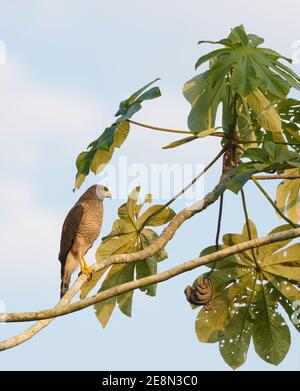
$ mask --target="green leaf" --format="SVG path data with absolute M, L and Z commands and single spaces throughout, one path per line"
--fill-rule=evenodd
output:
M 104 150 L 108 151 L 112 145 L 113 143 L 115 134 L 116 126 L 112 126 L 110 127 L 105 129 L 101 136 L 98 138 L 96 146 L 98 150 Z
M 285 180 L 280 183 L 277 188 L 276 195 L 276 203 L 279 208 L 283 213 L 287 215 L 289 219 L 296 223 L 300 220 L 300 195 L 299 197 L 300 189 L 300 179 L 295 179 L 291 180 Z M 284 170 L 284 175 L 299 175 L 300 171 L 297 167 L 292 169 Z
M 93 158 L 94 158 L 95 152 L 94 150 L 90 150 L 92 151 L 88 151 L 80 153 L 77 158 L 76 162 L 76 166 L 79 174 L 86 176 L 88 175 L 90 169 L 90 165 Z
M 140 192 L 140 187 L 136 187 L 130 194 L 126 203 L 121 205 L 118 211 L 119 218 L 114 223 L 110 233 L 104 237 L 96 253 L 96 260 L 99 262 L 109 255 L 131 253 L 146 248 L 158 238 L 158 235 L 150 229 L 143 229 L 148 215 L 150 225 L 160 225 L 169 220 L 175 214 L 170 208 L 166 208 L 155 215 L 162 205 L 154 205 L 147 210 L 139 217 L 140 210 L 146 203 L 150 203 L 153 200 L 151 194 L 146 195 L 144 202 L 139 205 L 138 200 Z M 130 263 L 112 265 L 109 269 L 98 292 L 132 281 L 136 278 L 138 279 L 152 275 L 157 273 L 157 263 L 167 258 L 166 250 L 162 249 L 154 255 L 142 261 Z M 119 308 L 126 316 L 131 316 L 132 309 L 133 291 L 130 291 L 113 298 L 108 299 L 95 305 L 95 314 L 104 328 L 109 320 L 117 303 Z M 86 297 L 89 293 L 98 283 L 108 268 L 106 268 L 92 275 L 91 280 L 84 285 L 81 292 L 81 297 Z M 155 296 L 156 292 L 156 283 L 139 289 L 148 295 Z
M 184 84 L 182 91 L 185 98 L 188 102 L 192 104 L 197 97 L 202 95 L 203 91 L 204 92 L 208 85 L 207 81 L 205 80 L 206 74 L 207 73 L 203 73 L 194 77 L 190 80 Z
M 237 63 L 235 68 L 232 74 L 231 81 L 231 86 L 238 94 L 242 96 L 246 96 L 252 93 L 257 87 L 257 81 L 255 72 L 251 64 L 246 56 L 242 56 Z
M 105 241 L 112 238 L 117 236 L 121 236 L 125 234 L 128 234 L 136 232 L 136 229 L 133 225 L 122 219 L 118 219 L 114 221 L 113 226 L 110 233 L 102 238 L 102 241 Z
M 131 193 L 128 198 L 128 201 L 124 204 L 118 209 L 118 214 L 120 218 L 121 219 L 132 225 L 132 227 L 136 227 L 136 222 L 135 224 L 136 217 L 136 213 L 137 203 L 140 191 L 140 187 L 138 185 Z
M 145 260 L 137 262 L 136 267 L 136 278 L 138 279 L 146 277 L 152 275 L 157 274 L 157 264 L 158 260 L 155 255 Z M 144 287 L 141 287 L 140 290 L 150 296 L 155 296 L 156 294 L 156 284 L 152 284 Z M 144 249 L 149 246 L 150 243 L 146 235 L 144 235 L 142 231 L 139 236 L 140 240 L 141 249 Z
M 116 127 L 114 139 L 113 141 L 114 147 L 120 148 L 126 139 L 129 133 L 130 126 L 129 122 L 125 121 L 121 122 L 119 122 Z
M 270 293 L 271 288 L 270 284 L 263 284 L 259 293 L 256 297 L 255 306 L 255 312 L 256 318 L 253 327 L 253 340 L 256 353 L 264 360 L 274 365 L 278 365 L 282 362 L 289 350 L 291 340 L 289 329 L 283 318 L 278 311 L 276 306 L 276 302 Z
M 76 161 L 76 166 L 78 171 L 76 176 L 75 189 L 80 187 L 86 177 L 91 170 L 94 174 L 99 174 L 104 169 L 111 159 L 113 155 L 115 146 L 116 147 L 120 148 L 127 137 L 129 132 L 130 124 L 126 122 L 121 122 L 105 129 L 98 139 L 89 144 L 88 150 L 79 154 Z
M 168 207 L 164 207 L 164 205 L 154 205 L 149 208 L 138 218 L 137 223 L 138 229 L 140 229 L 147 225 L 148 226 L 159 226 L 165 224 L 171 220 L 176 214 L 172 209 Z
M 100 322 L 103 327 L 105 327 L 109 320 L 114 309 L 116 302 L 118 302 L 121 311 L 129 317 L 131 313 L 131 308 L 132 292 L 128 292 L 131 294 L 129 295 L 126 293 L 119 296 L 118 298 L 116 297 L 105 300 L 94 305 L 95 313 L 97 318 Z M 101 292 L 113 287 L 127 282 L 131 280 L 134 264 L 117 264 L 112 266 L 110 270 L 102 284 L 101 289 L 97 292 Z
M 208 311 L 204 308 L 201 309 L 197 316 L 195 324 L 195 328 L 196 334 L 200 342 L 209 343 L 214 343 L 218 341 L 220 332 L 224 331 L 226 325 L 228 320 L 228 303 L 224 297 L 219 297 L 214 299 L 211 303 L 211 310 Z
M 229 321 L 225 331 L 221 336 L 220 334 L 219 345 L 220 352 L 224 360 L 231 368 L 235 369 L 241 366 L 246 360 L 249 347 L 251 339 L 253 323 L 250 315 L 248 307 L 241 307 L 241 308 L 233 312 L 233 314 Z
M 262 44 L 263 42 L 264 44 L 264 39 L 254 34 L 248 34 L 248 39 L 254 47 L 256 47 Z M 280 56 L 279 54 L 279 56 L 278 59 Z
M 112 255 L 117 253 L 121 254 L 129 252 L 134 248 L 137 239 L 137 235 L 135 231 L 134 233 L 123 234 L 122 236 L 112 238 L 101 243 L 97 250 L 96 255 L 96 259 L 98 262 L 106 256 Z
M 247 102 L 251 108 L 257 115 L 257 120 L 260 125 L 267 130 L 273 132 L 280 132 L 282 127 L 281 122 L 280 116 L 276 110 L 264 95 L 258 90 L 253 92 L 247 96 Z
M 201 65 L 206 62 L 211 60 L 219 55 L 223 54 L 227 54 L 230 53 L 229 49 L 218 49 L 200 57 L 197 61 L 195 65 L 195 69 L 196 69 Z
M 149 243 L 146 245 L 149 246 L 152 242 L 158 238 L 158 237 L 157 233 L 153 231 L 154 230 L 148 228 L 144 228 L 141 232 L 141 234 L 143 238 L 143 244 Z M 168 255 L 165 249 L 164 248 L 155 253 L 154 256 L 158 263 L 168 258 Z
M 255 174 L 260 171 L 256 168 L 250 163 L 244 163 L 234 168 L 230 173 L 229 178 L 225 185 L 227 189 L 228 189 L 237 194 L 240 190 L 254 174 Z M 263 166 L 267 168 L 267 165 Z
M 104 150 L 97 150 L 92 161 L 91 160 L 90 169 L 93 173 L 98 174 L 103 171 L 106 166 L 109 162 L 113 155 L 114 150 L 112 146 L 108 151 Z
M 94 306 L 95 314 L 97 318 L 101 324 L 104 329 L 106 326 L 111 316 L 115 306 L 116 300 L 116 298 L 111 298 L 109 299 L 104 301 L 96 304 Z
M 216 269 L 209 275 L 213 288 L 213 298 L 211 302 L 212 310 L 207 312 L 203 307 L 197 317 L 195 326 L 198 339 L 202 342 L 214 343 L 219 341 L 220 352 L 225 362 L 233 368 L 237 368 L 245 362 L 252 335 L 256 352 L 264 360 L 277 366 L 285 357 L 290 347 L 290 334 L 289 329 L 280 311 L 285 311 L 291 320 L 294 320 L 293 302 L 300 299 L 300 290 L 298 285 L 300 265 L 300 243 L 285 247 L 292 239 L 286 241 L 271 243 L 256 250 L 254 259 L 250 250 L 228 257 L 215 263 L 212 262 L 206 266 Z M 246 223 L 241 234 L 225 234 L 220 250 L 249 240 Z M 257 231 L 253 222 L 248 220 L 252 238 L 257 238 Z M 216 249 L 214 245 L 201 251 L 201 256 L 214 253 Z M 289 225 L 285 224 L 272 230 L 268 235 L 288 229 Z M 192 284 L 195 289 L 199 277 Z M 299 332 L 300 325 L 294 325 Z
M 154 87 L 149 90 L 145 92 L 141 95 L 139 96 L 138 101 L 141 102 L 145 101 L 146 100 L 151 100 L 161 96 L 161 93 L 159 88 L 158 87 Z
M 115 115 L 116 117 L 121 116 L 117 119 L 117 123 L 118 122 L 124 121 L 132 117 L 132 115 L 141 109 L 141 104 L 143 101 L 153 99 L 162 95 L 158 87 L 154 87 L 147 91 L 145 91 L 149 86 L 156 82 L 160 78 L 156 78 L 156 79 L 147 84 L 135 92 L 127 99 L 122 101 L 119 106 L 119 109 Z
M 217 110 L 219 106 L 222 101 L 224 93 L 224 84 L 222 80 L 213 86 L 208 85 L 204 92 L 199 94 L 194 100 L 192 104 L 192 108 L 190 113 L 188 117 L 188 126 L 190 130 L 197 134 L 202 131 L 214 127 L 215 123 L 216 116 Z
M 230 171 L 227 182 L 225 183 L 225 187 L 237 194 L 239 191 L 251 177 L 253 175 L 259 172 L 270 172 L 279 171 L 280 173 L 284 170 L 291 167 L 300 167 L 300 159 L 298 153 L 286 149 L 285 146 L 276 144 L 272 142 L 265 142 L 261 148 L 248 148 L 241 157 L 253 160 L 250 162 L 242 163 Z M 294 193 L 292 197 L 296 197 Z
M 80 299 L 82 299 L 86 298 L 92 289 L 94 289 L 100 280 L 101 278 L 107 270 L 107 268 L 103 268 L 105 269 L 100 270 L 93 274 L 92 278 L 85 282 L 82 287 L 80 293 Z
M 297 324 L 294 322 L 295 318 L 295 309 L 293 308 L 293 304 L 296 300 L 300 300 L 300 292 L 299 287 L 294 285 L 288 281 L 280 277 L 271 274 L 263 270 L 263 274 L 265 277 L 272 285 L 274 292 L 273 294 L 276 295 L 277 300 L 283 308 L 288 315 L 292 323 L 298 332 L 300 332 L 300 324 Z
M 177 147 L 190 142 L 195 140 L 199 138 L 194 136 L 189 136 L 171 143 L 163 147 L 162 149 L 168 149 Z
M 131 317 L 132 309 L 132 308 L 133 291 L 128 292 L 124 293 L 117 297 L 117 301 L 119 308 L 126 316 Z M 135 267 L 134 263 L 130 263 L 132 264 L 127 264 L 123 269 L 119 279 L 117 285 L 123 284 L 131 281 L 134 280 L 134 271 Z
M 120 103 L 118 112 L 116 113 L 117 119 L 110 127 L 105 128 L 104 132 L 95 140 L 89 144 L 87 150 L 81 153 L 76 160 L 77 172 L 74 189 L 79 188 L 90 171 L 91 171 L 98 175 L 105 167 L 113 156 L 114 150 L 116 148 L 120 148 L 123 143 L 126 139 L 128 135 L 130 126 L 127 120 L 132 117 L 135 113 L 141 109 L 141 103 L 146 100 L 150 100 L 159 97 L 161 93 L 158 87 L 153 87 L 148 90 L 146 89 L 159 79 L 155 79 L 141 88 L 130 96 L 130 97 Z

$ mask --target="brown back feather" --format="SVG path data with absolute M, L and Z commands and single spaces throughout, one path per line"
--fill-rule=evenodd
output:
M 69 212 L 65 219 L 63 226 L 61 235 L 60 248 L 59 256 L 58 257 L 63 266 L 66 260 L 67 255 L 72 247 L 77 232 L 84 212 L 84 206 L 80 203 L 76 203 L 72 209 Z

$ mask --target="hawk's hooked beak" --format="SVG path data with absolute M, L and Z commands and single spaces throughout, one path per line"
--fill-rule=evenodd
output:
M 112 195 L 110 191 L 107 193 L 107 199 L 108 197 L 111 201 L 112 198 Z

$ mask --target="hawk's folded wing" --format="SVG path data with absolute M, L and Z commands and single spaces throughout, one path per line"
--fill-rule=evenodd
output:
M 64 264 L 67 256 L 69 252 L 72 247 L 77 232 L 84 212 L 84 207 L 81 203 L 77 204 L 71 209 L 66 218 L 63 225 L 60 244 L 60 250 L 58 258 L 61 263 Z

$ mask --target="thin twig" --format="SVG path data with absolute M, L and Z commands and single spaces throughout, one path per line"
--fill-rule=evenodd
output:
M 265 190 L 257 181 L 256 179 L 252 178 L 252 180 L 261 192 L 269 202 L 272 206 L 283 219 L 289 224 L 293 227 L 295 228 L 299 227 L 299 225 L 295 223 L 286 216 L 280 209 Z
M 235 254 L 240 253 L 272 243 L 289 239 L 295 238 L 300 236 L 300 228 L 297 228 L 275 233 L 262 237 L 249 240 L 221 250 L 189 261 L 181 264 L 161 273 L 143 278 L 119 285 L 101 292 L 95 295 L 76 302 L 67 306 L 35 312 L 19 313 L 10 313 L 2 315 L 2 321 L 11 322 L 17 322 L 30 321 L 38 319 L 52 318 L 69 314 L 83 309 L 97 303 L 130 291 L 152 284 L 166 281 L 176 276 L 212 262 L 214 262 Z M 4 341 L 0 343 L 0 349 L 5 350 Z
M 243 209 L 245 217 L 246 224 L 248 236 L 249 241 L 250 240 L 252 240 L 251 230 L 250 226 L 248 213 L 247 208 L 246 199 L 245 194 L 243 188 L 241 190 L 241 195 L 242 199 Z M 251 253 L 256 265 L 258 265 L 257 259 L 253 247 L 251 250 Z
M 182 195 L 195 184 L 195 182 L 201 178 L 218 160 L 224 153 L 228 147 L 224 147 L 206 167 L 200 172 L 197 175 L 192 181 L 168 201 L 164 204 L 153 214 L 148 217 L 144 222 L 144 226 L 146 226 L 148 221 L 153 218 L 153 216 L 159 213 L 173 203 L 176 199 Z
M 199 174 L 186 186 L 179 192 L 166 203 L 165 203 L 163 207 L 165 208 L 175 201 L 178 197 L 182 195 L 195 184 L 195 182 L 203 176 L 219 159 L 224 153 L 226 151 L 227 147 L 224 147 L 215 157 Z
M 224 195 L 223 193 L 220 197 L 219 204 L 218 219 L 217 224 L 217 228 L 215 242 L 215 248 L 217 252 L 219 249 L 219 240 L 221 228 L 222 215 L 223 209 L 223 201 Z M 211 269 L 207 274 L 207 276 L 211 275 L 215 269 L 216 263 L 215 261 L 212 266 Z

